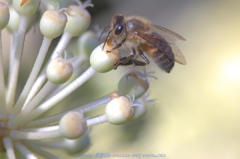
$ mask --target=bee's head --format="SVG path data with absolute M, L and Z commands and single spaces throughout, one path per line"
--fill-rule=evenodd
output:
M 112 44 L 114 48 L 115 47 L 119 47 L 121 46 L 117 46 L 121 43 L 121 44 L 126 40 L 127 36 L 126 27 L 126 23 L 123 15 L 121 14 L 117 14 L 113 16 L 111 23 L 110 29 L 107 37 L 105 43 L 107 42 Z
M 124 17 L 122 14 L 116 14 L 114 17 L 113 15 L 111 27 L 112 28 L 112 32 L 115 36 L 119 36 L 125 33 L 126 29 L 126 25 Z

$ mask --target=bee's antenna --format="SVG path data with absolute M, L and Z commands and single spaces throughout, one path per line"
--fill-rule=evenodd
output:
M 106 31 L 108 29 L 109 29 L 110 26 L 108 24 L 107 27 L 106 25 L 99 36 L 98 41 L 100 41 L 103 35 Z
M 106 44 L 110 34 L 112 30 L 110 30 L 107 35 L 107 36 L 103 45 L 103 50 Z

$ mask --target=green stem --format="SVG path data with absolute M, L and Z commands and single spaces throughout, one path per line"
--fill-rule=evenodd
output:
M 5 111 L 5 106 L 6 102 L 5 95 L 6 91 L 5 84 L 4 74 L 3 59 L 2 46 L 1 33 L 0 31 L 0 111 L 1 111 L 0 113 L 5 112 L 4 109 Z
M 9 126 L 16 127 L 24 125 L 30 121 L 31 121 L 34 119 L 35 119 L 41 115 L 45 112 L 49 110 L 56 104 L 62 100 L 78 88 L 94 75 L 97 72 L 91 67 L 89 67 L 86 71 L 75 80 L 71 83 L 65 88 L 61 91 L 40 105 L 27 116 L 24 116 L 24 118 L 16 118 L 16 120 L 12 123 Z
M 54 123 L 58 121 L 67 113 L 71 111 L 79 111 L 84 112 L 84 113 L 92 110 L 107 103 L 111 100 L 110 96 L 111 94 L 110 93 L 109 95 L 102 97 L 92 102 L 85 105 L 83 105 L 73 109 L 66 112 L 60 113 L 52 116 L 46 117 L 45 118 L 34 121 L 32 121 L 26 126 L 29 127 L 38 127 L 43 126 L 47 124 Z
M 34 65 L 32 70 L 26 83 L 23 89 L 23 90 L 20 95 L 18 101 L 17 99 L 16 105 L 14 109 L 15 113 L 14 114 L 18 113 L 22 107 L 27 96 L 31 88 L 36 80 L 40 70 L 42 67 L 43 63 L 48 51 L 50 45 L 52 41 L 53 40 L 45 37 L 44 37 L 43 41 Z
M 11 54 L 14 55 L 13 61 L 9 64 L 12 64 L 12 67 L 10 71 L 10 77 L 8 85 L 7 98 L 6 102 L 7 104 L 7 109 L 10 110 L 12 109 L 14 104 L 16 91 L 18 79 L 19 72 L 21 61 L 22 54 L 23 50 L 25 35 L 27 29 L 28 19 L 27 17 L 21 15 L 19 27 L 15 42 L 12 47 L 11 50 Z
M 16 159 L 16 158 L 13 146 L 12 139 L 6 137 L 6 138 L 3 139 L 3 143 L 5 148 L 7 152 L 8 159 Z

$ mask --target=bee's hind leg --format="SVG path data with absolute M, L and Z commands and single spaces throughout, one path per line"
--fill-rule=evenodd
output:
M 143 61 L 133 59 L 132 62 L 133 62 L 135 66 L 145 66 L 147 63 Z
M 149 64 L 150 62 L 148 58 L 146 57 L 141 49 L 136 50 L 138 51 L 138 53 L 143 60 L 144 60 L 146 64 Z
M 138 49 L 137 50 L 137 51 L 140 56 L 144 61 L 137 60 L 135 54 L 136 56 L 136 50 L 134 49 L 132 49 L 133 51 L 134 58 L 132 58 L 132 61 L 135 66 L 145 66 L 145 65 L 150 63 L 147 57 L 143 54 L 142 50 Z

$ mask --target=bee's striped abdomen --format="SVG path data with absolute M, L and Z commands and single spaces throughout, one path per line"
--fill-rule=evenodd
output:
M 154 32 L 150 33 L 148 33 L 142 34 L 140 33 L 136 34 L 147 42 L 140 45 L 140 49 L 141 48 L 150 55 L 158 66 L 166 72 L 169 73 L 173 67 L 175 62 L 175 60 L 173 52 L 171 47 L 165 39 L 163 38 L 158 34 Z
M 173 67 L 175 62 L 174 55 L 170 46 L 166 45 L 164 46 L 163 46 L 156 48 L 157 47 L 153 48 L 153 47 L 148 49 L 147 52 L 153 59 L 158 66 L 162 69 L 168 73 L 170 73 L 170 72 Z

